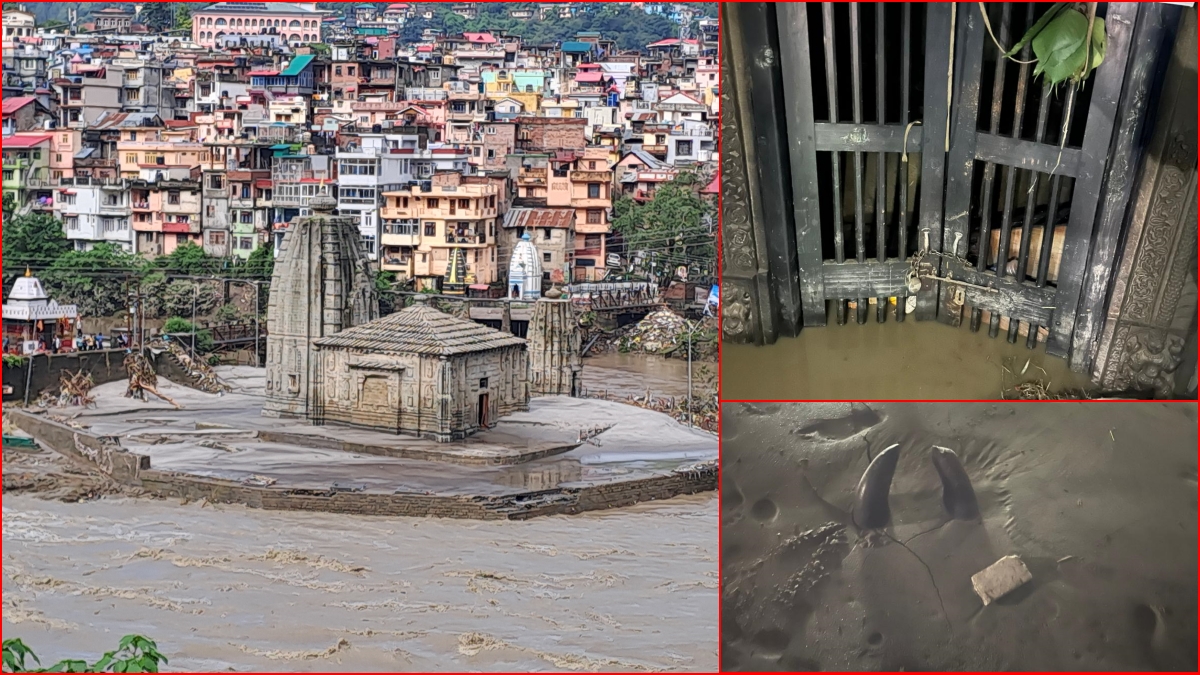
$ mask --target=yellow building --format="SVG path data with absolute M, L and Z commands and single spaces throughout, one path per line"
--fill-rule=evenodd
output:
M 489 284 L 498 281 L 496 241 L 499 188 L 493 184 L 463 183 L 463 176 L 455 172 L 436 173 L 428 187 L 417 186 L 407 189 L 384 192 L 385 202 L 381 212 L 383 224 L 380 244 L 381 270 L 395 272 L 400 279 L 416 279 L 418 287 L 462 292 L 470 284 Z M 454 271 L 453 278 L 447 278 L 448 271 Z

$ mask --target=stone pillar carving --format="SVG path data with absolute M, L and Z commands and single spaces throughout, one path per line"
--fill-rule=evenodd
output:
M 752 129 L 748 57 L 741 39 L 741 23 L 729 4 L 721 4 L 723 56 L 720 64 L 722 87 L 721 161 L 722 165 L 721 228 L 722 257 L 721 308 L 722 339 L 728 342 L 773 343 L 780 332 L 775 322 L 774 300 L 771 292 L 762 211 L 757 182 L 753 127 Z
M 530 396 L 548 396 L 555 395 L 576 396 L 580 393 L 582 374 L 582 336 L 569 300 L 555 300 L 543 298 L 537 301 L 529 324 L 527 337 L 528 341 L 530 383 Z
M 313 387 L 321 379 L 317 375 L 318 361 L 310 341 L 379 318 L 379 305 L 369 261 L 361 245 L 361 240 L 355 219 L 331 215 L 337 201 L 325 196 L 312 199 L 314 215 L 300 218 L 284 236 L 274 267 L 267 310 L 267 395 L 263 415 L 307 418 L 317 400 Z
M 1153 392 L 1159 398 L 1180 397 L 1195 392 L 1195 358 L 1187 360 L 1194 372 L 1179 373 L 1189 335 L 1195 332 L 1196 310 L 1197 198 L 1197 18 L 1195 7 L 1184 12 L 1173 54 L 1162 89 L 1158 115 L 1127 218 L 1127 234 L 1092 375 L 1105 389 Z

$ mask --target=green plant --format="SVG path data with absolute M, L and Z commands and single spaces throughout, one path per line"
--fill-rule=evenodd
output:
M 1046 12 L 1004 56 L 1011 59 L 1028 45 L 1032 45 L 1035 63 L 1034 76 L 1042 76 L 1052 87 L 1067 81 L 1078 83 L 1084 81 L 1104 60 L 1107 44 L 1104 18 L 1095 17 L 1097 3 L 1071 3 L 1061 2 L 1053 4 Z M 980 3 L 981 10 L 987 22 L 986 8 Z M 1087 5 L 1086 13 L 1076 5 Z M 989 33 L 992 27 L 987 23 Z
M 20 366 L 25 363 L 26 357 L 13 354 L 3 354 L 3 364 L 6 366 Z
M 155 642 L 140 635 L 128 635 L 122 638 L 116 650 L 107 652 L 96 662 L 89 664 L 85 660 L 71 659 L 62 660 L 47 668 L 41 668 L 41 661 L 34 652 L 18 638 L 3 640 L 3 664 L 4 672 L 14 673 L 27 672 L 35 673 L 58 672 L 83 673 L 159 673 L 159 665 L 168 663 L 167 657 L 160 653 Z M 30 660 L 39 667 L 30 668 Z
M 163 334 L 175 335 L 177 339 L 183 341 L 190 346 L 192 333 L 195 332 L 195 349 L 198 353 L 210 350 L 213 345 L 213 339 L 210 331 L 200 329 L 187 320 L 176 316 L 170 318 L 165 322 L 162 330 Z

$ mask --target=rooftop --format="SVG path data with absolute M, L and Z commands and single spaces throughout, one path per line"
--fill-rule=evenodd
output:
M 330 336 L 314 340 L 314 344 L 321 347 L 340 347 L 392 353 L 413 353 L 432 356 L 450 356 L 525 345 L 525 340 L 469 320 L 455 317 L 432 308 L 418 298 L 418 302 L 410 307 L 368 323 L 345 330 Z
M 298 13 L 309 14 L 323 14 L 327 12 L 308 8 L 296 3 L 268 2 L 220 2 L 196 11 L 195 13 L 205 13 L 209 12 L 222 13 L 261 14 L 265 13 L 280 14 L 294 14 Z

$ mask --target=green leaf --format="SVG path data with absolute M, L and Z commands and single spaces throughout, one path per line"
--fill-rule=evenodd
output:
M 1078 74 L 1083 69 L 1085 40 L 1089 19 L 1076 9 L 1069 9 L 1058 14 L 1032 41 L 1033 49 L 1039 61 L 1033 75 L 1043 74 L 1051 84 L 1056 84 Z
M 1050 9 L 1029 29 L 1026 32 L 1019 42 L 1014 45 L 1005 55 L 1007 57 L 1012 57 L 1021 51 L 1023 47 L 1041 32 L 1054 17 L 1068 3 L 1062 2 L 1053 4 Z
M 1096 17 L 1094 22 L 1092 34 L 1091 54 L 1088 74 L 1084 73 L 1084 79 L 1103 62 L 1106 55 L 1107 39 L 1105 23 L 1104 19 L 1100 17 Z

